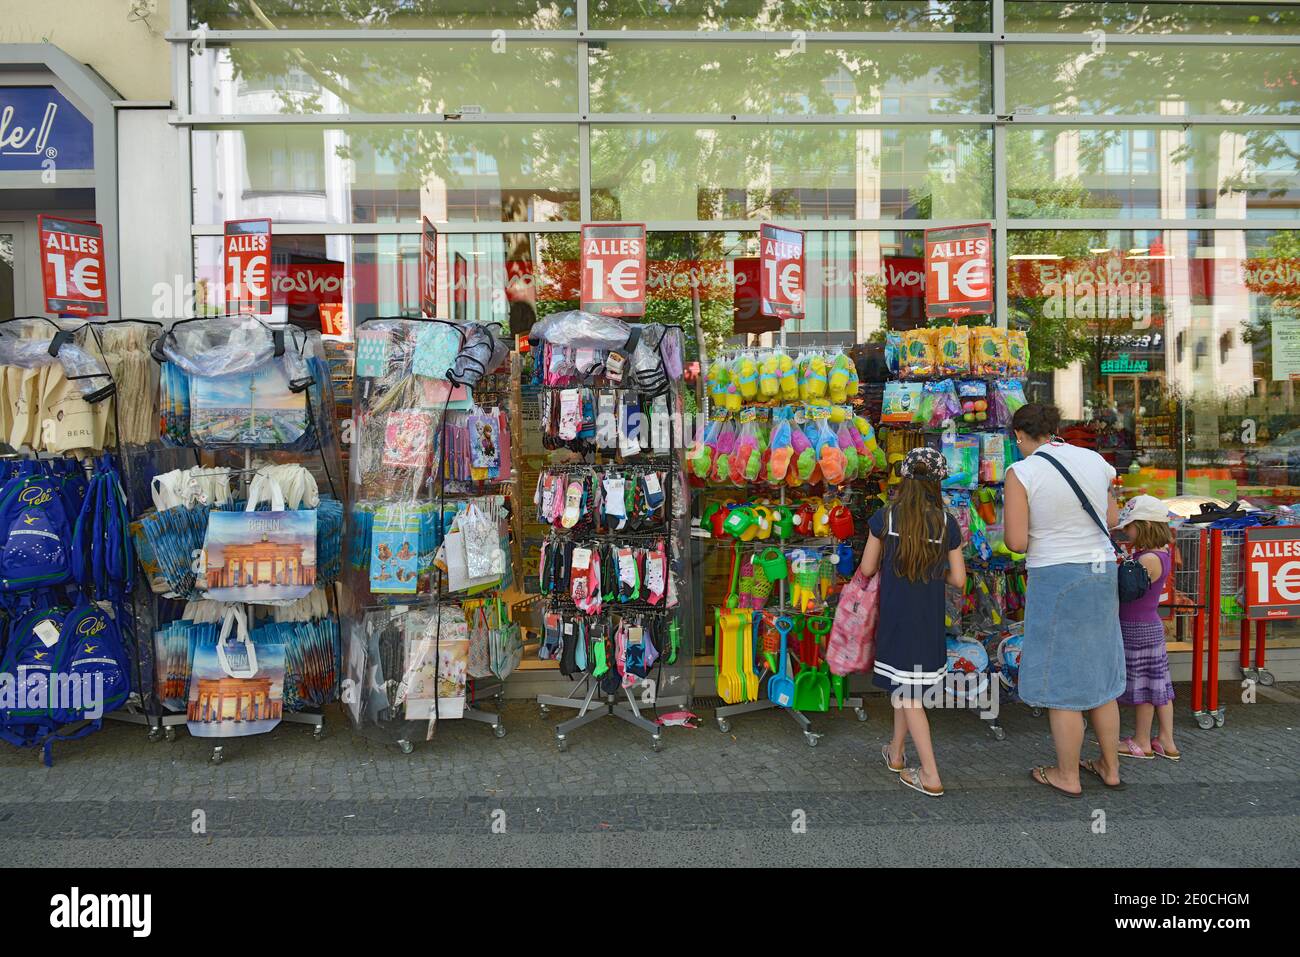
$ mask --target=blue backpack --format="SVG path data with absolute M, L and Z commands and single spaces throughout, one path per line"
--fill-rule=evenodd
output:
M 84 601 L 71 611 L 59 605 L 32 611 L 13 623 L 0 669 L 11 683 L 8 690 L 0 690 L 0 738 L 20 747 L 42 747 L 44 764 L 52 764 L 52 746 L 55 740 L 70 740 L 88 735 L 102 726 L 102 715 L 119 708 L 130 694 L 129 663 L 116 621 L 96 605 Z
M 58 477 L 42 474 L 12 478 L 0 491 L 0 590 L 15 591 L 67 583 L 72 577 L 70 546 L 72 527 L 67 513 L 64 482 Z

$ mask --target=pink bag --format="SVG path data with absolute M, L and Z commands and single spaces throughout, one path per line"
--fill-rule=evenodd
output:
M 870 672 L 874 665 L 880 594 L 879 574 L 868 579 L 859 569 L 841 592 L 825 656 L 832 674 L 841 675 Z

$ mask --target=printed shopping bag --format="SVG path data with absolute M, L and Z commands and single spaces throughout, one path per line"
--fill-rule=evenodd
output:
M 841 675 L 868 672 L 874 667 L 876 630 L 879 616 L 879 574 L 868 579 L 859 569 L 841 592 L 825 656 L 832 674 Z
M 504 572 L 504 556 L 501 550 L 497 524 L 487 517 L 476 502 L 471 502 L 459 520 L 459 527 L 464 536 L 467 573 L 472 579 L 498 577 Z
M 372 524 L 369 569 L 369 589 L 374 594 L 416 594 L 419 576 L 421 513 L 413 508 L 396 505 L 385 505 L 376 510 Z
M 266 733 L 280 723 L 283 709 L 284 644 L 254 643 L 249 637 L 244 609 L 237 606 L 227 610 L 215 644 L 199 646 L 195 651 L 187 705 L 187 726 L 191 735 L 198 737 L 235 737 Z
M 202 555 L 202 574 L 207 590 L 205 597 L 219 601 L 264 604 L 287 604 L 305 597 L 315 587 L 317 566 L 316 509 L 286 510 L 283 491 L 274 479 L 258 473 L 250 485 L 248 502 L 245 511 L 211 510 Z M 257 504 L 267 495 L 271 500 L 271 511 L 256 511 Z
M 486 678 L 493 674 L 491 666 L 491 628 L 489 611 L 486 603 L 480 603 L 471 616 L 471 626 L 469 630 L 468 671 L 469 676 L 475 678 Z
M 496 583 L 501 579 L 501 572 L 481 574 L 476 576 L 469 571 L 469 538 L 463 526 L 467 512 L 463 512 L 456 517 L 445 537 L 441 552 L 449 591 L 456 592 Z M 483 542 L 481 529 L 474 530 L 475 540 L 475 567 L 484 567 L 481 557 Z M 494 547 L 499 551 L 500 546 L 494 526 L 489 522 Z
M 427 614 L 412 614 L 405 619 L 405 655 L 402 678 L 394 695 L 394 705 L 404 706 L 406 720 L 435 720 L 439 718 L 462 718 L 465 706 L 470 642 L 467 624 L 458 606 L 442 606 Z M 437 704 L 436 718 L 434 712 L 435 699 Z
M 302 439 L 310 426 L 305 391 L 293 392 L 283 363 L 272 361 L 251 371 L 219 376 L 191 376 L 189 385 L 190 435 L 193 444 L 200 447 L 281 447 L 290 445 Z

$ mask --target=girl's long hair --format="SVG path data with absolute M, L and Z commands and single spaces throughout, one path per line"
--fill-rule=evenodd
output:
M 947 520 L 942 501 L 939 480 L 927 477 L 909 477 L 902 480 L 896 501 L 890 506 L 893 530 L 897 535 L 894 562 L 895 574 L 912 582 L 928 582 L 942 573 L 944 557 L 947 553 Z

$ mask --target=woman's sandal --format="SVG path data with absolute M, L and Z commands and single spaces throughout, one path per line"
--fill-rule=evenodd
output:
M 1155 755 L 1151 752 L 1144 752 L 1136 743 L 1134 737 L 1121 738 L 1119 752 L 1120 756 L 1129 757 L 1144 760 L 1153 760 Z
M 889 754 L 890 744 L 884 744 L 881 753 L 886 766 L 891 773 L 901 774 L 905 769 L 905 750 L 903 758 L 904 763 L 897 766 L 892 765 Z
M 1153 753 L 1172 761 L 1179 761 L 1181 758 L 1181 752 L 1177 750 L 1167 751 L 1159 741 L 1153 742 Z
M 1047 775 L 1047 768 L 1044 766 L 1039 766 L 1032 769 L 1030 773 L 1031 779 L 1038 784 L 1046 786 L 1067 797 L 1073 799 L 1078 799 L 1082 797 L 1082 790 L 1079 792 L 1071 792 L 1051 782 Z
M 1122 780 L 1114 784 L 1106 782 L 1100 769 L 1092 759 L 1086 761 L 1080 760 L 1080 768 L 1096 776 L 1103 784 L 1108 789 L 1117 791 L 1126 789 L 1126 786 Z
M 941 797 L 945 793 L 943 787 L 933 790 L 924 785 L 921 781 L 919 768 L 905 768 L 900 773 L 899 780 L 906 787 L 930 797 Z

